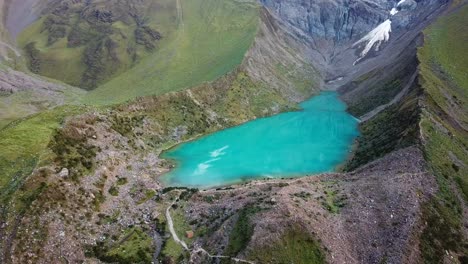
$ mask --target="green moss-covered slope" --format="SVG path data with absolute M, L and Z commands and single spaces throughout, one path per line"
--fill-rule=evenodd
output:
M 463 211 L 467 208 L 466 204 L 468 200 L 468 109 L 468 76 L 465 71 L 468 69 L 467 50 L 468 35 L 467 31 L 468 25 L 468 6 L 464 6 L 449 15 L 442 17 L 433 25 L 425 31 L 425 45 L 419 49 L 418 56 L 421 63 L 420 83 L 424 90 L 423 109 L 420 125 L 425 154 L 431 170 L 436 177 L 440 189 L 438 194 L 425 208 L 425 219 L 427 224 L 422 234 L 422 253 L 426 263 L 442 263 L 447 253 L 458 258 L 463 264 L 466 260 L 468 242 L 461 232 L 463 221 Z
M 238 2 L 226 0 L 197 0 L 189 1 L 182 0 L 176 1 L 178 5 L 174 15 L 178 18 L 177 29 L 169 34 L 164 34 L 157 51 L 146 57 L 133 68 L 99 87 L 87 95 L 83 101 L 100 104 L 120 102 L 130 98 L 146 95 L 156 95 L 179 90 L 213 80 L 235 69 L 242 61 L 256 34 L 258 21 L 257 5 L 247 2 Z
M 69 84 L 93 91 L 83 98 L 82 103 L 101 104 L 117 103 L 140 96 L 161 94 L 198 85 L 204 82 L 214 80 L 236 68 L 242 61 L 256 34 L 259 17 L 257 4 L 248 1 L 240 2 L 225 0 L 178 0 L 150 0 L 138 1 L 123 0 L 119 1 L 92 1 L 88 2 L 62 1 L 52 2 L 49 12 L 22 32 L 18 39 L 19 44 L 24 50 L 30 70 L 35 73 L 63 81 Z
M 137 2 L 133 1 L 55 1 L 50 3 L 46 15 L 22 32 L 18 40 L 19 44 L 24 50 L 28 63 L 29 68 L 32 72 L 60 80 L 72 85 L 88 89 L 94 88 L 134 65 L 141 59 L 156 49 L 162 37 L 159 27 L 165 30 L 164 35 L 172 30 L 163 25 L 170 25 L 169 18 L 159 13 L 175 9 L 175 4 L 161 3 L 161 6 L 156 6 L 156 1 L 146 0 Z

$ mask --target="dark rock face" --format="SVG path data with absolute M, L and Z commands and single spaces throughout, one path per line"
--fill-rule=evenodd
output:
M 325 0 L 314 1 L 308 0 L 289 0 L 285 1 L 275 0 L 262 0 L 263 4 L 292 26 L 315 38 L 319 38 L 332 39 L 338 42 L 346 41 L 360 36 L 370 31 L 376 25 L 384 20 L 388 15 L 388 11 L 391 7 L 391 4 L 384 0 L 376 1 L 372 3 L 364 1 L 336 0 L 335 1 Z
M 406 48 L 414 49 L 414 40 L 419 34 L 445 7 L 449 0 L 341 0 L 260 0 L 266 8 L 292 36 L 304 43 L 307 48 L 308 58 L 322 74 L 325 80 L 334 80 L 326 83 L 326 87 L 330 89 L 336 89 L 350 82 L 375 68 L 380 68 L 392 64 L 398 63 L 399 56 Z
M 262 4 L 288 24 L 315 38 L 331 39 L 338 43 L 342 43 L 351 40 L 357 40 L 373 29 L 379 24 L 390 17 L 390 10 L 398 5 L 399 0 L 377 0 L 373 1 L 359 0 L 261 0 Z M 406 0 L 399 5 L 397 9 L 402 12 L 398 15 L 398 20 L 402 19 L 404 22 L 416 23 L 420 22 L 421 16 L 446 3 L 448 0 Z
M 17 35 L 25 28 L 36 20 L 39 16 L 46 4 L 52 0 L 21 0 L 23 1 L 15 0 L 5 1 L 8 11 L 5 20 L 5 25 L 10 34 L 12 39 L 16 39 Z

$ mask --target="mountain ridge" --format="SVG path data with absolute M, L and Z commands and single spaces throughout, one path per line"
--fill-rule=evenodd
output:
M 468 161 L 466 154 L 466 88 L 462 71 L 467 66 L 458 54 L 464 54 L 463 45 L 448 45 L 447 36 L 455 43 L 463 43 L 465 35 L 451 33 L 465 26 L 466 2 L 412 1 L 423 6 L 415 17 L 401 23 L 418 24 L 403 34 L 396 29 L 396 36 L 406 36 L 403 42 L 391 33 L 389 42 L 383 44 L 379 51 L 372 50 L 362 61 L 353 65 L 363 46 L 344 52 L 344 63 L 335 60 L 336 72 L 332 72 L 326 57 L 318 59 L 317 44 L 306 45 L 308 40 L 291 22 L 274 7 L 279 1 L 261 1 L 266 6 L 257 8 L 259 19 L 255 35 L 240 62 L 226 74 L 209 82 L 202 82 L 189 89 L 145 96 L 111 106 L 60 106 L 12 123 L 0 131 L 0 144 L 7 147 L 0 152 L 2 213 L 0 229 L 2 261 L 8 263 L 68 261 L 119 262 L 149 262 L 153 261 L 209 263 L 213 258 L 194 249 L 207 248 L 210 255 L 227 255 L 260 263 L 284 263 L 293 258 L 300 263 L 441 263 L 452 260 L 461 263 L 466 260 L 467 231 L 466 172 Z M 158 157 L 161 151 L 184 141 L 257 118 L 285 111 L 297 110 L 297 103 L 323 89 L 335 89 L 340 86 L 338 90 L 354 115 L 361 116 L 371 113 L 361 124 L 362 134 L 352 155 L 343 168 L 346 172 L 292 179 L 264 180 L 216 189 L 200 190 L 165 188 L 157 179 L 174 165 Z M 405 10 L 391 11 L 399 2 L 383 0 L 373 4 L 366 1 L 356 3 L 379 11 L 376 19 L 366 27 L 368 32 L 393 13 L 401 18 L 408 15 Z M 170 238 L 165 212 L 170 209 L 175 231 L 189 246 L 188 252 Z M 341 33 L 336 42 L 344 41 L 350 47 L 363 37 L 359 34 L 347 40 Z M 303 9 L 306 1 L 286 1 L 292 9 Z M 430 24 L 422 38 L 418 32 Z M 182 236 L 189 229 L 194 238 Z M 303 247 L 313 248 L 312 253 L 304 252 Z M 457 61 L 457 67 L 451 67 L 451 61 Z

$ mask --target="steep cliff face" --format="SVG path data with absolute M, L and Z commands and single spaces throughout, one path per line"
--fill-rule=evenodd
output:
M 295 0 L 282 1 L 274 0 L 262 0 L 263 4 L 272 10 L 288 23 L 292 26 L 300 30 L 304 33 L 316 39 L 321 38 L 335 41 L 336 42 L 345 42 L 357 37 L 368 32 L 377 24 L 389 16 L 387 10 L 391 9 L 389 1 L 382 0 L 370 2 L 364 1 L 347 1 L 341 0 L 333 1 L 323 0 L 317 1 Z
M 335 89 L 376 67 L 394 63 L 397 56 L 410 45 L 413 40 L 419 33 L 434 17 L 444 7 L 448 0 L 432 0 L 426 1 L 404 0 L 380 0 L 376 1 L 358 0 L 336 0 L 332 1 L 324 0 L 317 1 L 301 0 L 289 0 L 285 1 L 271 0 L 262 0 L 261 3 L 288 28 L 291 33 L 307 45 L 309 58 L 323 73 L 325 80 L 329 81 L 326 87 Z
M 24 0 L 20 1 L 10 0 L 4 0 L 6 7 L 8 11 L 4 19 L 6 28 L 7 28 L 12 38 L 15 39 L 20 32 L 30 24 L 34 22 L 40 15 L 42 11 L 51 0 Z

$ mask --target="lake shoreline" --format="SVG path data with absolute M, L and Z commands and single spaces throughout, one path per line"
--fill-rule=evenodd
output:
M 217 188 L 259 179 L 274 178 L 296 178 L 308 175 L 337 172 L 349 156 L 354 148 L 356 138 L 359 134 L 358 124 L 353 116 L 346 112 L 347 107 L 345 103 L 340 100 L 336 92 L 324 91 L 318 95 L 314 96 L 300 104 L 302 110 L 290 112 L 284 112 L 268 117 L 254 119 L 245 123 L 191 139 L 162 151 L 160 155 L 163 159 L 170 160 L 175 163 L 174 168 L 159 177 L 162 183 L 167 186 L 206 188 Z M 208 141 L 214 141 L 210 147 L 198 146 L 181 154 L 187 146 L 191 146 Z M 296 138 L 295 132 L 306 139 L 306 146 Z M 288 161 L 289 165 L 281 165 L 283 159 L 288 159 L 288 156 L 296 156 Z M 272 144 L 261 141 L 264 136 L 278 144 Z M 200 179 L 207 176 L 207 171 L 211 178 L 211 182 L 204 182 Z M 225 134 L 233 135 L 233 141 L 222 139 Z M 299 148 L 296 153 L 291 153 L 290 148 L 293 144 Z M 190 179 L 188 183 L 182 182 L 181 174 Z M 283 149 L 278 147 L 283 139 L 287 146 Z M 246 161 L 239 160 L 239 156 L 250 155 Z M 247 136 L 253 131 L 263 136 Z M 278 155 L 268 155 L 269 151 L 278 152 Z M 324 127 L 313 127 L 324 121 Z M 186 169 L 188 160 L 193 164 Z M 279 135 L 269 132 L 276 129 Z M 238 147 L 246 142 L 246 148 Z M 274 127 L 275 122 L 279 123 L 280 127 Z M 228 175 L 224 180 L 221 175 Z M 264 170 L 256 168 L 264 166 Z M 237 138 L 245 136 L 240 140 Z

